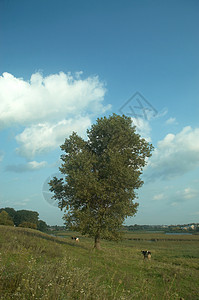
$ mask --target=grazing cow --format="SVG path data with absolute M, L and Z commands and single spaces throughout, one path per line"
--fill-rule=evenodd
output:
M 146 259 L 150 260 L 151 258 L 151 252 L 146 250 L 147 251 L 142 250 L 141 253 L 143 254 L 144 258 L 145 259 Z
M 75 242 L 79 242 L 79 238 L 77 237 L 71 237 L 71 239 L 77 241 Z

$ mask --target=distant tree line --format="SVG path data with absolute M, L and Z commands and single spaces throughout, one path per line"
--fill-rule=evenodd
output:
M 62 231 L 65 230 L 63 231 L 67 230 L 65 225 L 62 226 L 58 225 L 51 225 L 53 226 L 49 226 L 48 229 L 50 231 Z
M 141 225 L 133 224 L 135 225 L 124 226 L 124 229 L 131 231 L 141 231 L 160 230 L 160 226 L 143 225 Z
M 190 232 L 197 231 L 198 233 L 199 229 L 199 223 L 189 223 L 191 224 L 171 225 L 138 225 L 136 224 L 127 226 L 127 225 L 123 227 L 125 230 L 134 231 L 155 231 L 174 232 L 183 232 L 192 231 Z
M 25 210 L 16 210 L 12 208 L 8 207 L 4 208 L 0 208 L 0 225 L 7 225 L 21 227 L 36 229 L 40 230 L 41 231 L 47 231 L 48 227 L 48 226 L 45 221 L 41 220 L 39 220 L 39 213 L 35 211 Z

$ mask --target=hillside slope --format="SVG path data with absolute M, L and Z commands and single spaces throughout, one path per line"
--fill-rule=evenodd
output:
M 128 240 L 118 243 L 102 241 L 103 251 L 93 251 L 93 241 L 87 238 L 80 238 L 79 244 L 72 241 L 69 234 L 66 238 L 53 237 L 35 230 L 5 226 L 0 226 L 0 300 L 7 300 L 14 299 L 18 300 L 37 299 L 59 300 L 72 299 L 97 299 L 101 300 L 112 299 L 122 300 L 135 299 L 199 299 L 198 290 L 199 264 L 199 255 L 198 251 L 199 241 L 196 237 L 188 241 L 164 241 L 150 242 L 146 240 Z M 150 248 L 152 252 L 152 261 L 143 261 L 140 250 Z

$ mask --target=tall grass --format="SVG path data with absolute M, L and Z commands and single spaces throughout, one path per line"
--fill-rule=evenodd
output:
M 156 241 L 151 241 L 154 237 L 143 235 L 141 240 L 134 240 L 135 234 L 127 235 L 127 239 L 119 243 L 102 241 L 102 251 L 93 250 L 93 241 L 88 238 L 81 237 L 79 245 L 70 239 L 70 233 L 64 238 L 58 238 L 29 229 L 0 226 L 0 299 L 8 300 L 13 299 L 19 300 L 38 299 L 60 300 L 71 299 L 94 299 L 105 300 L 119 299 L 123 300 L 136 299 L 156 299 L 160 300 L 199 299 L 198 289 L 199 267 L 199 237 L 188 240 L 179 241 L 162 239 L 166 236 L 156 236 Z M 152 250 L 152 261 L 143 261 L 141 253 L 145 249 Z

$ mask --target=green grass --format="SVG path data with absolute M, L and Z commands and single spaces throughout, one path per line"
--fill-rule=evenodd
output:
M 62 232 L 58 234 L 65 237 L 54 237 L 29 229 L 0 226 L 0 299 L 7 300 L 14 299 L 18 300 L 39 299 L 59 300 L 72 299 L 85 299 L 114 300 L 142 299 L 172 300 L 186 299 L 190 300 L 199 299 L 199 236 L 171 236 L 162 234 L 146 233 L 125 233 L 125 239 L 118 243 L 102 241 L 102 251 L 93 250 L 93 240 L 85 237 L 80 237 L 80 242 L 76 243 L 69 237 L 75 234 L 71 232 Z M 144 261 L 140 250 L 149 250 L 153 253 L 151 261 Z

